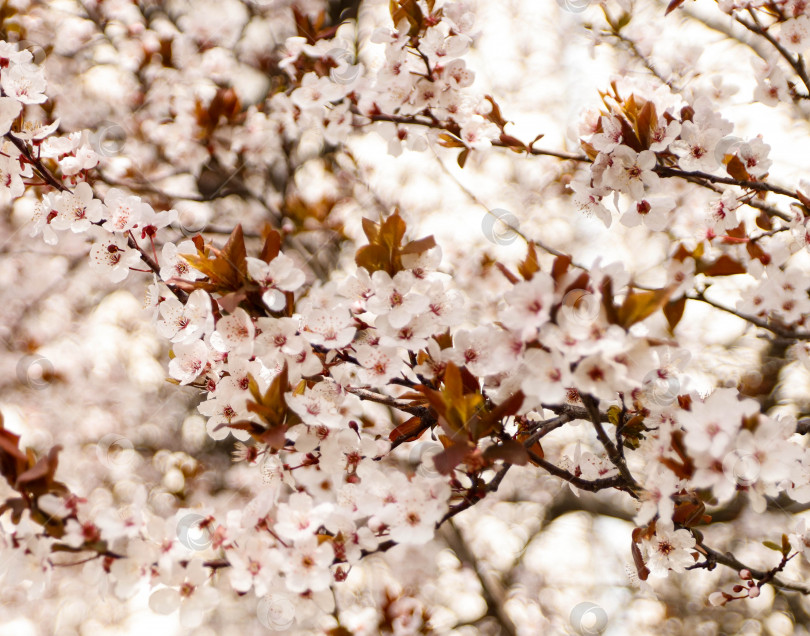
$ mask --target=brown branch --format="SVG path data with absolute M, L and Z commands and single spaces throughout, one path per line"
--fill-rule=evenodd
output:
M 456 525 L 452 521 L 445 526 L 444 537 L 450 547 L 462 563 L 474 571 L 481 585 L 483 597 L 487 605 L 487 615 L 497 620 L 500 626 L 500 634 L 510 636 L 516 636 L 517 630 L 513 622 L 505 610 L 505 596 L 503 585 L 489 572 L 484 568 L 482 564 L 472 551 Z
M 712 569 L 715 563 L 720 564 L 733 569 L 738 572 L 746 568 L 751 574 L 754 579 L 763 580 L 775 587 L 786 590 L 799 592 L 805 595 L 810 595 L 810 585 L 803 584 L 798 582 L 786 581 L 776 577 L 773 570 L 765 571 L 756 569 L 748 566 L 739 561 L 732 553 L 721 553 L 711 548 L 701 541 L 696 542 L 696 548 L 702 555 L 706 557 L 706 562 L 699 565 L 707 569 Z
M 477 484 L 473 484 L 464 500 L 460 503 L 450 508 L 446 514 L 436 524 L 437 529 L 446 521 L 474 505 L 484 498 L 487 494 L 497 491 L 506 474 L 511 467 L 511 463 L 504 463 L 501 469 L 485 487 L 482 492 L 477 489 Z
M 749 8 L 748 12 L 754 23 L 745 20 L 737 15 L 733 18 L 740 24 L 753 33 L 762 37 L 770 43 L 788 63 L 805 86 L 810 94 L 810 78 L 804 65 L 800 55 L 795 58 L 768 32 L 767 28 L 763 27 L 757 18 L 753 9 Z
M 621 488 L 624 484 L 624 480 L 621 475 L 617 475 L 607 478 L 602 478 L 594 480 L 588 480 L 578 477 L 567 471 L 547 461 L 529 449 L 528 452 L 529 456 L 533 462 L 551 474 L 566 481 L 577 488 L 591 492 L 597 492 L 609 488 Z
M 776 324 L 771 323 L 764 319 L 742 313 L 718 303 L 706 297 L 704 292 L 697 292 L 695 296 L 687 296 L 687 299 L 700 301 L 715 308 L 735 316 L 758 327 L 768 330 L 781 337 L 793 340 L 810 340 L 810 333 L 806 332 L 796 332 Z
M 583 393 L 582 400 L 590 414 L 590 419 L 593 424 L 600 442 L 605 449 L 609 459 L 619 471 L 620 474 L 628 493 L 635 498 L 638 498 L 637 491 L 642 490 L 635 480 L 627 467 L 625 459 L 622 454 L 604 430 L 601 420 L 601 414 L 598 408 L 598 403 L 596 399 L 589 395 Z
M 799 195 L 794 191 L 762 181 L 741 180 L 730 177 L 721 176 L 701 171 L 687 171 L 672 167 L 657 165 L 653 170 L 658 174 L 664 177 L 678 177 L 686 179 L 699 179 L 708 181 L 712 183 L 719 183 L 762 192 L 770 192 L 791 198 L 801 202 Z M 792 220 L 786 214 L 784 220 Z

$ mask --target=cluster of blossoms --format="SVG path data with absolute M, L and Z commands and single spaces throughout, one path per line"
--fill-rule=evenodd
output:
M 399 212 L 361 222 L 368 243 L 357 249 L 353 271 L 318 280 L 284 226 L 247 238 L 240 224 L 221 248 L 199 234 L 172 241 L 180 212 L 115 186 L 96 195 L 93 170 L 99 161 L 86 132 L 55 137 L 60 124 L 31 125 L 23 107 L 44 102 L 45 78 L 28 53 L 3 42 L 0 46 L 0 125 L 4 126 L 2 169 L 8 198 L 37 197 L 33 231 L 51 245 L 65 231 L 91 236 L 90 267 L 119 284 L 135 269 L 153 274 L 147 301 L 156 332 L 171 344 L 168 374 L 175 384 L 196 389 L 212 443 L 236 439 L 235 457 L 254 477 L 249 503 L 222 514 L 212 508 L 181 508 L 166 518 L 149 511 L 145 491 L 124 518 L 99 513 L 55 480 L 58 449 L 36 461 L 18 448 L 16 436 L 0 427 L 3 476 L 24 498 L 14 505 L 15 530 L 4 544 L 17 547 L 33 595 L 41 593 L 52 571 L 52 551 L 94 551 L 115 595 L 129 599 L 144 581 L 155 587 L 149 603 L 157 613 L 179 612 L 185 627 L 198 627 L 220 598 L 209 587 L 209 571 L 218 572 L 234 592 L 296 605 L 296 620 L 335 611 L 334 589 L 371 553 L 431 542 L 441 524 L 495 491 L 513 466 L 543 471 L 567 482 L 574 492 L 616 490 L 637 502 L 631 549 L 638 579 L 716 565 L 717 557 L 696 527 L 708 524 L 707 504 L 724 505 L 743 490 L 759 514 L 782 492 L 801 504 L 809 502 L 810 451 L 799 441 L 795 417 L 768 415 L 738 388 L 695 389 L 681 364 L 685 351 L 676 341 L 653 336 L 653 320 L 663 315 L 672 339 L 689 300 L 706 301 L 705 290 L 721 277 L 745 274 L 751 282 L 734 311 L 789 339 L 810 308 L 795 257 L 807 248 L 806 216 L 797 206 L 787 215 L 755 195 L 776 190 L 767 183 L 770 147 L 759 136 L 744 143 L 704 96 L 612 92 L 603 96 L 607 111 L 587 113 L 581 131 L 585 168 L 570 185 L 575 205 L 611 226 L 610 199 L 624 224 L 678 237 L 663 286 L 642 288 L 620 264 L 579 267 L 565 254 L 546 261 L 531 240 L 516 272 L 498 262 L 504 293 L 475 315 L 457 281 L 442 269 L 442 251 L 432 236 L 413 240 Z M 217 90 L 192 123 L 178 116 L 167 126 L 207 128 L 211 148 L 222 143 L 221 119 L 235 128 L 226 151 L 257 167 L 278 149 L 262 143 L 269 135 L 289 140 L 315 130 L 330 144 L 343 143 L 357 126 L 377 131 L 387 139 L 392 156 L 437 141 L 466 155 L 496 145 L 531 154 L 535 149 L 504 133 L 506 123 L 494 101 L 468 93 L 474 77 L 462 57 L 471 45 L 471 19 L 464 3 L 393 2 L 390 10 L 395 29 L 378 29 L 370 39 L 384 46 L 384 63 L 372 72 L 349 62 L 339 29 L 290 37 L 280 67 L 287 74 L 288 88 L 243 111 L 228 90 Z M 746 584 L 712 597 L 713 603 L 754 597 L 807 545 L 799 528 L 779 549 L 783 559 L 769 572 L 742 570 Z M 674 178 L 739 187 L 713 191 L 708 206 L 684 211 L 678 193 L 667 191 L 662 182 Z M 578 441 L 573 454 L 546 455 L 547 435 L 571 422 L 586 423 L 591 434 Z M 386 609 L 403 634 L 421 630 L 421 609 L 403 595 Z M 410 448 L 429 430 L 442 449 L 419 466 L 403 466 L 398 448 Z M 799 18 L 783 23 L 780 38 L 801 39 Z M 742 214 L 750 207 L 760 213 L 752 224 Z M 216 75 L 218 52 L 205 62 Z M 787 193 L 803 205 L 807 199 L 799 190 Z M 212 25 L 198 24 L 203 40 Z M 193 146 L 173 150 L 195 156 Z

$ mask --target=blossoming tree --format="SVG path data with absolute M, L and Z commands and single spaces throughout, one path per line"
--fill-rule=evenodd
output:
M 42 3 L 22 1 L 4 4 L 0 45 L 3 323 L 3 397 L 0 422 L 2 634 L 81 634 L 129 622 L 144 606 L 177 633 L 470 634 L 603 633 L 805 633 L 810 620 L 807 511 L 810 498 L 808 431 L 810 183 L 801 180 L 810 103 L 810 78 L 802 55 L 810 45 L 810 11 L 804 2 L 617 2 L 547 5 L 542 10 L 452 0 Z

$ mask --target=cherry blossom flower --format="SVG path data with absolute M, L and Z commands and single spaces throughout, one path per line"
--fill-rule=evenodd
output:
M 645 539 L 642 544 L 646 552 L 648 565 L 652 575 L 660 577 L 667 576 L 669 571 L 682 572 L 689 566 L 695 563 L 692 553 L 696 543 L 694 538 L 688 530 L 682 529 L 675 530 L 666 528 L 664 524 L 658 524 L 655 534 L 649 539 Z
M 191 281 L 197 280 L 204 277 L 202 273 L 192 267 L 182 256 L 182 254 L 196 254 L 196 247 L 192 241 L 189 240 L 178 243 L 180 244 L 168 243 L 164 244 L 161 254 L 160 265 L 161 263 L 160 276 L 164 281 L 168 281 L 174 278 Z
M 343 396 L 339 392 L 337 384 L 324 382 L 316 385 L 302 394 L 292 393 L 287 396 L 287 401 L 291 409 L 299 415 L 304 423 L 311 425 L 324 425 L 330 427 L 338 427 L 344 420 L 340 408 Z
M 271 367 L 287 356 L 296 356 L 306 348 L 308 343 L 302 336 L 297 335 L 299 323 L 297 319 L 284 317 L 277 319 L 261 317 L 257 319 L 255 324 L 257 333 L 255 340 L 256 351 L 262 358 L 266 366 Z
M 707 454 L 716 459 L 720 459 L 728 451 L 742 424 L 742 419 L 750 416 L 758 410 L 756 402 L 749 399 L 739 400 L 737 391 L 729 388 L 714 390 L 704 401 L 693 401 L 689 411 L 678 412 L 678 419 L 685 430 L 684 440 L 688 450 L 695 455 Z
M 454 334 L 453 339 L 452 361 L 459 365 L 464 365 L 473 373 L 477 375 L 488 375 L 498 373 L 508 368 L 513 361 L 506 337 L 501 331 L 489 326 L 481 326 L 471 330 L 459 330 Z
M 573 201 L 577 208 L 582 212 L 589 216 L 594 216 L 603 222 L 606 227 L 610 227 L 612 220 L 611 212 L 606 208 L 602 202 L 602 198 L 611 191 L 607 188 L 593 188 L 586 184 L 575 181 L 569 187 L 574 191 Z
M 663 231 L 670 225 L 670 212 L 675 208 L 675 203 L 674 199 L 666 197 L 660 198 L 645 198 L 640 201 L 632 203 L 629 208 L 621 217 L 621 223 L 628 227 L 635 227 L 642 223 L 652 231 Z
M 25 190 L 25 186 L 22 180 L 23 176 L 30 176 L 30 166 L 24 173 L 20 167 L 20 163 L 13 156 L 4 155 L 0 155 L 0 182 L 7 190 L 10 196 L 14 198 L 21 197 Z
M 124 232 L 132 229 L 140 223 L 145 212 L 150 207 L 137 196 L 128 194 L 117 188 L 111 188 L 103 199 L 108 212 L 108 218 L 102 227 L 111 232 Z
M 666 150 L 670 143 L 676 139 L 681 131 L 681 123 L 674 120 L 668 122 L 665 117 L 660 117 L 656 125 L 650 133 L 650 145 L 649 150 L 656 152 L 660 152 Z
M 20 113 L 23 105 L 17 100 L 13 98 L 4 96 L 0 98 L 0 134 L 4 135 L 9 132 L 11 126 Z
M 738 226 L 739 224 L 735 211 L 740 205 L 735 195 L 732 191 L 728 190 L 723 193 L 721 198 L 711 203 L 709 207 L 709 216 L 708 221 L 715 230 L 721 233 Z
M 77 185 L 72 192 L 63 192 L 55 195 L 52 204 L 54 209 L 57 213 L 51 223 L 52 227 L 57 230 L 70 230 L 75 233 L 85 232 L 94 224 L 101 220 L 103 213 L 103 207 L 101 202 L 93 197 L 92 189 L 87 183 L 83 182 Z
M 0 78 L 0 85 L 6 95 L 15 99 L 24 104 L 40 104 L 46 101 L 47 97 L 44 93 L 47 84 L 45 78 L 43 69 L 35 64 L 31 63 L 19 63 L 3 69 Z
M 305 330 L 301 333 L 312 345 L 319 345 L 332 349 L 346 347 L 353 339 L 356 329 L 352 324 L 351 315 L 347 309 L 337 308 L 335 310 L 329 311 L 322 309 L 316 309 L 310 312 L 306 320 Z
M 282 555 L 277 551 L 270 548 L 264 541 L 254 536 L 241 543 L 235 545 L 227 551 L 228 559 L 231 566 L 228 573 L 229 582 L 235 591 L 244 593 L 253 588 L 257 596 L 262 596 L 270 590 L 274 581 L 279 575 L 282 559 Z
M 810 18 L 806 15 L 801 15 L 795 18 L 790 18 L 781 24 L 778 37 L 779 41 L 789 52 L 803 54 L 810 45 Z
M 372 386 L 382 386 L 395 377 L 399 376 L 404 368 L 404 363 L 395 348 L 373 347 L 365 344 L 356 346 L 356 357 L 361 366 L 358 374 L 362 383 Z
M 574 372 L 575 383 L 579 390 L 592 394 L 600 399 L 607 400 L 613 399 L 617 392 L 622 387 L 624 374 L 616 363 L 602 355 L 597 354 L 587 356 L 579 361 Z
M 244 419 L 248 416 L 247 405 L 248 394 L 223 381 L 219 383 L 215 391 L 208 394 L 208 399 L 200 403 L 197 408 L 200 413 L 209 417 L 206 427 L 207 432 L 211 438 L 218 441 L 227 438 L 229 433 L 241 441 L 246 441 L 250 437 L 248 432 L 237 429 L 227 428 L 231 423 Z
M 111 282 L 122 282 L 129 274 L 130 268 L 137 267 L 141 263 L 140 254 L 137 250 L 130 248 L 125 237 L 121 235 L 113 235 L 99 230 L 96 234 L 97 238 L 90 251 L 90 266 L 107 276 Z
M 187 342 L 180 342 L 173 347 L 174 356 L 169 364 L 169 372 L 172 377 L 178 380 L 181 385 L 184 385 L 194 381 L 204 370 L 208 361 L 209 353 L 208 349 L 204 342 L 197 340 Z
M 380 339 L 380 345 L 384 347 L 402 347 L 415 352 L 427 346 L 427 338 L 436 331 L 436 324 L 428 314 L 414 318 L 400 328 L 393 328 L 390 324 L 388 316 L 379 317 L 375 321 L 375 326 L 382 335 Z
M 682 481 L 671 471 L 660 466 L 655 466 L 649 472 L 648 483 L 644 483 L 646 488 L 641 498 L 639 509 L 633 522 L 639 527 L 647 524 L 657 516 L 666 522 L 670 522 L 673 516 L 675 504 L 671 497 L 682 488 Z
M 294 260 L 280 252 L 269 264 L 259 259 L 248 257 L 246 259 L 249 275 L 265 289 L 262 298 L 266 305 L 273 310 L 279 310 L 279 297 L 284 298 L 281 294 L 272 290 L 279 290 L 291 293 L 301 287 L 305 281 L 305 273 L 294 266 Z
M 568 389 L 573 383 L 573 378 L 570 372 L 568 363 L 559 351 L 553 349 L 550 353 L 540 349 L 530 349 L 524 354 L 522 367 L 524 371 L 522 375 L 521 389 L 527 398 L 524 407 L 537 406 L 542 403 L 551 404 L 564 403 L 567 396 Z
M 327 589 L 333 578 L 328 568 L 334 558 L 334 551 L 330 542 L 324 542 L 319 545 L 318 539 L 313 534 L 295 542 L 287 557 L 282 568 L 285 575 L 285 582 L 288 589 L 293 592 L 299 593 L 309 590 L 314 592 Z
M 738 156 L 742 162 L 747 172 L 754 177 L 761 177 L 765 175 L 773 162 L 767 157 L 770 150 L 770 146 L 764 143 L 760 137 L 756 137 L 748 142 L 741 144 L 737 152 Z
M 219 351 L 251 356 L 252 352 L 255 327 L 252 319 L 246 311 L 240 307 L 231 314 L 220 318 L 216 325 L 216 330 L 211 334 L 210 345 Z
M 180 622 L 186 629 L 192 629 L 201 625 L 204 619 L 204 614 L 218 605 L 220 594 L 216 589 L 205 584 L 208 578 L 208 574 L 201 559 L 191 559 L 184 569 L 177 567 L 169 587 L 162 587 L 151 594 L 149 600 L 149 607 L 158 614 L 171 614 L 180 609 Z
M 213 317 L 211 313 L 211 300 L 207 293 L 202 290 L 194 290 L 184 304 L 172 296 L 165 299 L 160 305 L 160 314 L 163 318 L 156 323 L 156 330 L 164 337 L 170 339 L 173 343 L 184 342 L 190 342 L 199 338 L 213 330 Z
M 503 312 L 502 320 L 507 327 L 522 331 L 525 340 L 533 338 L 537 331 L 549 318 L 554 296 L 554 283 L 550 276 L 542 272 L 537 272 L 531 280 L 518 283 L 503 296 L 509 307 Z
M 765 65 L 755 67 L 755 76 L 757 84 L 753 97 L 755 101 L 773 107 L 789 98 L 789 89 L 785 75 L 781 68 L 775 65 L 763 64 Z
M 618 118 L 610 116 L 602 116 L 600 120 L 602 132 L 592 135 L 588 142 L 598 151 L 604 153 L 611 153 L 620 145 L 623 139 L 623 135 L 621 123 Z
M 344 96 L 346 91 L 345 87 L 332 81 L 328 76 L 320 77 L 313 73 L 307 73 L 301 80 L 300 87 L 293 91 L 291 97 L 294 104 L 299 107 L 302 111 L 320 115 L 323 111 L 325 105 Z
M 333 505 L 325 502 L 317 505 L 313 505 L 313 499 L 305 493 L 295 493 L 290 496 L 288 502 L 278 505 L 274 529 L 279 536 L 290 541 L 299 541 L 312 537 L 321 526 L 329 517 L 333 510 Z
M 388 324 L 392 327 L 397 329 L 402 327 L 413 318 L 426 310 L 429 302 L 427 297 L 412 289 L 415 279 L 411 273 L 403 270 L 397 273 L 393 278 L 385 271 L 379 270 L 372 274 L 371 279 L 374 293 L 366 302 L 367 310 L 379 316 L 386 316 Z
M 683 169 L 689 171 L 705 171 L 710 172 L 716 169 L 718 165 L 714 151 L 717 144 L 723 136 L 722 132 L 715 128 L 703 128 L 691 121 L 683 122 L 680 139 L 671 143 L 670 147 L 679 157 L 679 166 Z

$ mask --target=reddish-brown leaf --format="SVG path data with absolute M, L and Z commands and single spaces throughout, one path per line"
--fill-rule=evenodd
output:
M 455 468 L 459 464 L 464 461 L 473 449 L 471 445 L 465 441 L 452 444 L 443 451 L 433 456 L 433 460 L 436 468 L 442 475 L 449 475 Z
M 531 280 L 536 272 L 540 270 L 534 243 L 530 241 L 527 246 L 528 248 L 526 259 L 518 265 L 518 271 L 525 281 Z
M 488 447 L 484 453 L 485 458 L 492 461 L 501 460 L 516 465 L 526 465 L 530 459 L 527 450 L 519 442 L 512 440 L 506 440 L 504 443 Z
M 412 417 L 407 420 L 392 430 L 389 435 L 389 440 L 393 442 L 400 440 L 403 442 L 418 439 L 423 434 L 426 429 L 423 425 L 420 417 Z
M 458 166 L 462 169 L 464 168 L 470 152 L 470 148 L 465 148 L 458 154 L 457 160 Z
M 673 290 L 672 286 L 656 290 L 643 292 L 629 292 L 618 312 L 619 324 L 627 329 L 634 324 L 643 320 L 657 311 L 662 308 L 669 298 Z
M 280 251 L 281 245 L 281 236 L 279 232 L 270 228 L 266 235 L 262 250 L 260 256 L 261 260 L 269 263 L 277 257 Z
M 670 332 L 673 332 L 683 315 L 686 303 L 686 297 L 684 296 L 676 300 L 667 302 L 663 310 L 665 316 L 669 327 Z
M 434 237 L 432 235 L 409 242 L 400 249 L 400 254 L 419 254 L 431 249 L 437 245 Z
M 711 276 L 726 276 L 746 273 L 746 268 L 736 260 L 726 254 L 722 254 L 715 262 L 706 264 L 699 262 L 696 267 L 696 273 L 702 273 Z

